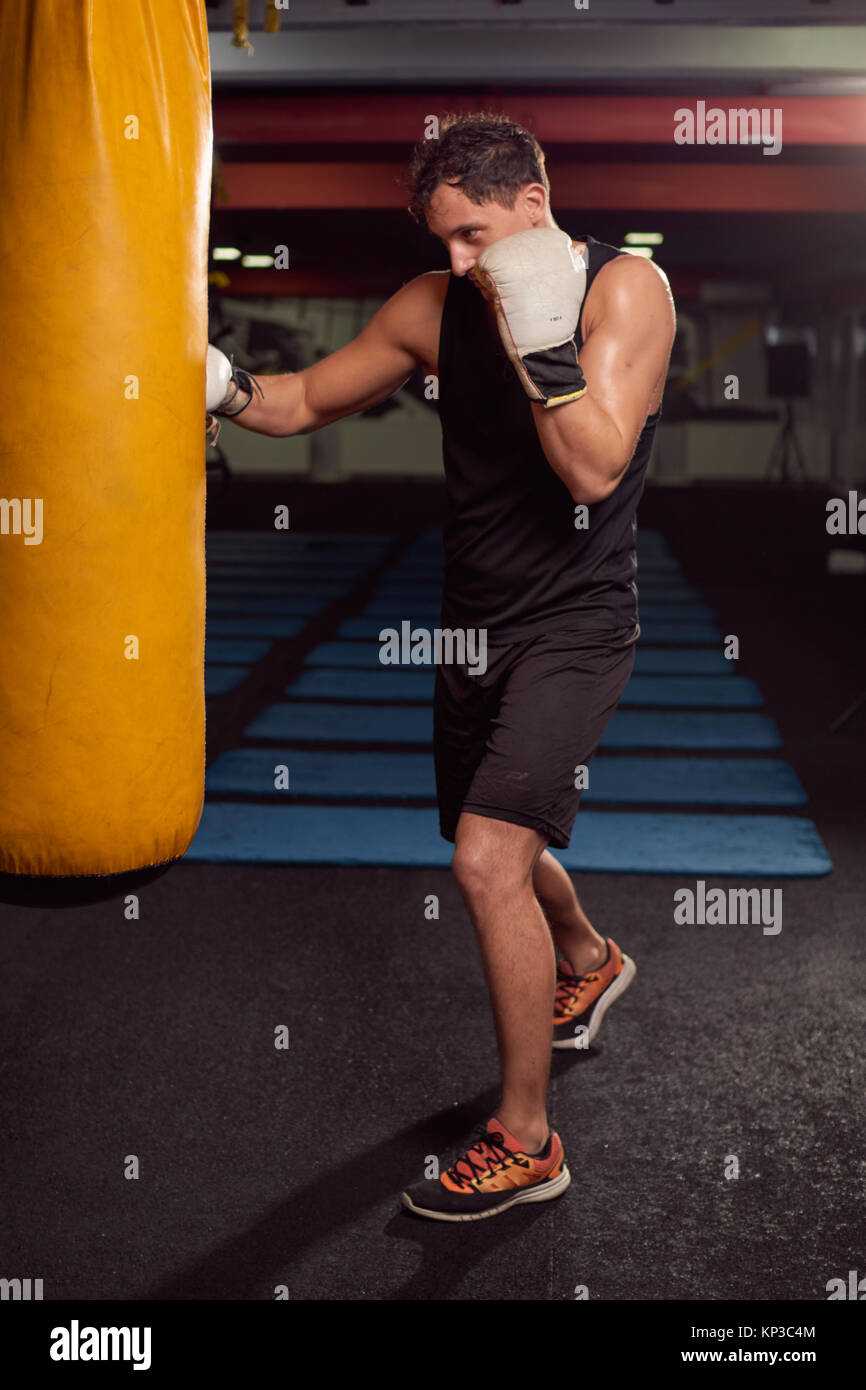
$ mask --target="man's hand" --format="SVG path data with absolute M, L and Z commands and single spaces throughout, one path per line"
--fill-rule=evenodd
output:
M 577 400 L 587 391 L 574 339 L 585 290 L 586 270 L 567 233 L 556 227 L 533 228 L 505 237 L 484 249 L 473 266 L 473 276 L 493 297 L 500 337 L 528 397 L 548 408 Z
M 234 417 L 249 405 L 256 389 L 263 398 L 263 393 L 257 380 L 241 368 L 235 367 L 222 351 L 209 343 L 207 350 L 206 369 L 206 413 Z
M 213 414 L 230 396 L 229 388 L 232 378 L 232 369 L 230 360 L 222 351 L 208 343 L 206 359 L 206 413 Z

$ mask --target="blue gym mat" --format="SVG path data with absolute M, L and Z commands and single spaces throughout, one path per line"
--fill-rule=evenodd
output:
M 269 707 L 245 730 L 249 738 L 277 741 L 284 746 L 231 749 L 208 769 L 205 814 L 187 858 L 193 861 L 448 866 L 454 849 L 439 837 L 437 811 L 410 803 L 436 800 L 432 754 L 403 752 L 401 744 L 431 745 L 434 667 L 384 667 L 379 661 L 379 632 L 405 621 L 432 629 L 440 624 L 442 537 L 430 532 L 385 575 L 361 617 L 342 621 L 336 639 L 316 646 L 281 704 Z M 694 875 L 819 876 L 833 868 L 814 825 L 798 816 L 595 811 L 599 806 L 800 808 L 808 799 L 789 765 L 766 757 L 604 756 L 610 749 L 768 752 L 782 745 L 773 719 L 754 712 L 763 703 L 757 686 L 724 657 L 717 613 L 686 580 L 658 533 L 642 533 L 639 557 L 641 639 L 635 653 L 635 671 L 593 761 L 571 849 L 556 854 L 567 868 L 579 871 Z M 235 535 L 223 534 L 223 544 L 209 545 L 205 691 L 209 698 L 237 686 L 276 637 L 294 636 L 369 570 L 390 543 L 392 537 Z M 389 744 L 395 751 L 371 752 L 296 746 L 314 744 Z M 274 791 L 274 766 L 289 767 L 290 790 Z M 362 806 L 290 804 L 297 797 L 318 801 L 361 800 Z M 213 796 L 238 794 L 259 798 L 256 803 L 219 803 Z M 381 806 L 381 799 L 402 800 L 402 807 Z
M 639 642 L 636 647 L 634 670 L 635 675 L 706 675 L 729 676 L 736 674 L 736 663 L 726 659 L 721 651 L 699 648 L 684 648 L 669 650 L 662 648 L 642 647 Z M 380 670 L 379 654 L 380 648 L 378 640 L 362 642 L 335 641 L 318 644 L 305 658 L 305 666 L 309 668 L 335 667 Z
M 345 668 L 322 668 L 306 670 L 284 689 L 287 698 L 433 703 L 435 675 L 434 669 L 413 669 L 401 666 L 385 667 L 380 665 L 378 670 L 357 670 Z M 722 708 L 759 708 L 763 703 L 760 691 L 753 681 L 744 677 L 689 675 L 632 675 L 620 700 L 620 707 L 643 706 Z
M 207 590 L 209 604 L 215 599 L 230 596 L 244 599 L 279 598 L 286 602 L 292 601 L 296 596 L 302 596 L 307 600 L 315 599 L 330 602 L 349 593 L 352 586 L 350 582 L 333 582 L 315 579 L 299 578 L 286 581 L 278 581 L 262 578 L 254 580 L 213 578 L 208 575 Z
M 260 659 L 270 650 L 271 644 L 266 640 L 249 640 L 209 637 L 208 636 L 205 645 L 205 659 L 206 667 L 216 663 L 254 663 Z
M 323 553 L 347 555 L 384 553 L 393 541 L 392 533 L 288 531 L 276 531 L 270 528 L 253 531 L 207 531 L 207 546 L 220 554 L 276 553 L 281 554 Z
M 307 620 L 266 614 L 252 614 L 245 617 L 220 616 L 208 612 L 206 623 L 207 639 L 212 636 L 223 637 L 234 637 L 246 639 L 258 637 L 277 638 L 293 638 L 303 631 L 307 624 Z
M 297 742 L 406 743 L 432 743 L 432 706 L 339 705 L 322 703 L 287 702 L 267 707 L 244 731 L 248 738 Z M 753 713 L 707 713 L 674 711 L 644 712 L 621 710 L 614 714 L 599 746 L 608 748 L 715 749 L 737 751 L 773 751 L 782 746 L 778 731 L 771 717 Z
M 209 698 L 226 693 L 239 685 L 244 678 L 248 675 L 249 667 L 244 665 L 226 665 L 206 666 L 204 676 L 205 697 Z
M 239 573 L 243 571 L 273 575 L 308 574 L 323 578 L 330 576 L 341 579 L 358 575 L 381 563 L 382 555 L 377 552 L 356 554 L 332 551 L 324 552 L 279 552 L 265 549 L 233 553 L 215 551 L 208 544 L 206 551 L 208 571 L 212 569 L 226 574 Z
M 800 817 L 581 811 L 568 849 L 553 851 L 566 868 L 573 871 L 752 877 L 809 877 L 827 875 L 833 868 L 814 824 Z M 449 867 L 454 847 L 440 837 L 436 809 L 305 806 L 301 807 L 207 802 L 197 834 L 184 859 L 191 862 L 240 862 Z M 670 899 L 671 922 L 674 905 Z
M 207 599 L 208 614 L 223 615 L 231 614 L 303 616 L 318 616 L 325 612 L 333 600 L 311 598 L 286 592 L 282 597 L 258 597 L 251 595 L 246 597 L 218 595 Z
M 285 799 L 285 792 L 274 790 L 275 765 L 285 765 L 289 770 L 290 794 L 297 797 L 354 799 L 374 802 L 381 799 L 435 800 L 436 792 L 433 760 L 431 754 L 248 748 L 225 752 L 206 772 L 207 795 L 244 794 Z M 767 759 L 595 757 L 589 767 L 589 781 L 580 803 L 798 807 L 806 804 L 807 796 L 794 771 L 782 761 Z
M 209 554 L 207 560 L 208 578 L 212 574 L 222 578 L 243 577 L 273 579 L 290 579 L 311 577 L 319 580 L 350 581 L 369 571 L 371 565 L 365 561 L 348 561 L 268 558 L 237 560 L 215 559 Z

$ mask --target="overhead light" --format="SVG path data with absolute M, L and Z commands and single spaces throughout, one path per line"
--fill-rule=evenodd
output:
M 866 94 L 866 76 L 843 75 L 832 77 L 817 75 L 813 77 L 806 77 L 799 79 L 783 80 L 768 84 L 764 90 L 766 96 L 842 96 L 847 95 L 856 96 Z
M 274 255 L 259 255 L 249 254 L 243 256 L 241 260 L 242 266 L 246 268 L 255 268 L 272 267 L 274 264 Z
M 619 251 L 643 257 L 648 259 L 652 259 L 654 255 L 652 248 L 648 246 L 634 246 L 624 245 L 619 248 Z
M 242 253 L 239 249 L 232 247 L 215 247 L 212 252 L 212 260 L 235 260 L 240 258 Z
M 866 573 L 866 555 L 861 551 L 856 551 L 837 548 L 827 552 L 827 572 L 831 574 L 861 574 Z
M 645 245 L 650 246 L 661 245 L 663 242 L 663 234 L 656 232 L 630 232 L 625 235 L 625 241 L 627 245 Z

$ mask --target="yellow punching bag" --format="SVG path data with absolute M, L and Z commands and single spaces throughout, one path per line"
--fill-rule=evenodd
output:
M 4 360 L 0 453 L 0 896 L 15 902 L 23 884 L 79 889 L 88 882 L 95 898 L 184 854 L 200 822 L 204 785 L 205 444 L 204 405 L 207 326 L 207 247 L 212 149 L 209 55 L 204 0 L 4 0 L 0 8 L 0 335 Z

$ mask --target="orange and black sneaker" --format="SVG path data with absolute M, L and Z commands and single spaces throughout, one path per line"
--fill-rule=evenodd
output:
M 577 975 L 566 960 L 558 961 L 553 1028 L 553 1049 L 568 1049 L 588 1047 L 597 1034 L 603 1017 L 610 1004 L 628 988 L 636 973 L 636 967 L 632 959 L 623 953 L 611 938 L 607 938 L 608 955 L 605 963 L 586 975 Z
M 563 1193 L 572 1180 L 565 1162 L 563 1147 L 558 1135 L 551 1130 L 543 1148 L 535 1155 L 524 1152 L 516 1138 L 493 1117 L 486 1126 L 482 1124 L 473 1131 L 473 1142 L 467 1151 L 437 1179 L 424 1179 L 406 1188 L 401 1195 L 402 1204 L 410 1211 L 428 1218 L 453 1222 L 478 1220 L 502 1213 L 517 1203 L 550 1201 Z

